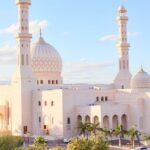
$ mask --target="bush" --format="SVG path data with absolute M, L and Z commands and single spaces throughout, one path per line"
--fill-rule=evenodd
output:
M 39 136 L 35 139 L 34 144 L 35 145 L 45 145 L 46 143 L 45 139 L 43 138 L 45 137 Z
M 52 148 L 51 150 L 65 150 L 61 147 L 54 147 L 56 148 Z
M 102 137 L 98 136 L 92 136 L 87 139 L 86 137 L 84 137 L 74 138 L 67 146 L 67 150 L 108 150 L 108 144 L 105 142 L 104 141 Z
M 14 149 L 22 146 L 23 144 L 23 138 L 22 138 L 18 136 L 1 136 L 0 139 L 0 150 L 14 150 Z

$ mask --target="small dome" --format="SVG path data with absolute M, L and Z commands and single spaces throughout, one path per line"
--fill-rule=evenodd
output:
M 56 49 L 52 46 L 44 41 L 44 40 L 40 35 L 39 41 L 32 45 L 31 52 L 31 60 L 32 68 L 35 73 L 46 73 L 57 72 L 61 73 L 62 69 L 62 61 L 60 56 Z
M 141 70 L 133 77 L 131 81 L 131 85 L 133 89 L 136 88 L 150 88 L 150 75 L 146 72 L 145 72 L 142 67 Z
M 122 5 L 118 7 L 118 12 L 121 13 L 126 13 L 127 11 L 123 5 Z

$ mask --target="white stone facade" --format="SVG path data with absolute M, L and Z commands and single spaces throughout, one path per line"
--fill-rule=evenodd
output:
M 114 81 L 114 83 L 106 85 L 94 84 L 96 85 L 88 84 L 63 84 L 63 79 L 61 75 L 62 69 L 62 61 L 60 55 L 54 47 L 44 41 L 41 35 L 37 43 L 35 43 L 30 49 L 30 41 L 32 36 L 29 32 L 29 17 L 28 19 L 29 12 L 30 0 L 17 0 L 16 2 L 19 9 L 19 29 L 17 37 L 17 68 L 10 85 L 0 85 L 0 132 L 6 131 L 10 131 L 14 134 L 22 135 L 26 133 L 31 133 L 34 135 L 50 135 L 58 138 L 69 137 L 77 135 L 78 133 L 77 125 L 79 121 L 96 123 L 99 122 L 101 127 L 112 129 L 116 127 L 117 125 L 122 124 L 126 129 L 132 126 L 134 126 L 143 133 L 150 133 L 150 116 L 149 118 L 150 110 L 150 75 L 142 69 L 133 77 L 131 75 L 129 69 L 129 55 L 128 51 L 129 45 L 127 42 L 127 33 L 126 28 L 128 19 L 126 15 L 127 10 L 122 5 L 118 10 L 120 16 L 116 18 L 119 24 L 119 39 L 118 43 L 119 57 L 119 72 Z

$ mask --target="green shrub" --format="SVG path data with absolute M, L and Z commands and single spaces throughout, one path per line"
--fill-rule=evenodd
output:
M 46 143 L 45 139 L 43 138 L 45 137 L 39 136 L 34 140 L 34 145 L 45 145 Z
M 17 136 L 0 136 L 0 150 L 14 150 L 14 149 L 22 146 L 23 144 L 23 139 L 21 137 Z
M 52 150 L 64 150 L 64 148 L 60 147 L 56 147 L 54 148 L 50 149 Z
M 67 150 L 108 150 L 108 144 L 105 142 L 104 141 L 102 137 L 100 136 L 92 136 L 87 139 L 86 137 L 84 137 L 74 138 L 67 146 Z

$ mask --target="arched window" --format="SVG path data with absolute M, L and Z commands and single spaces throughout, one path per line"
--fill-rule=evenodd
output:
M 28 55 L 26 55 L 26 65 L 28 65 L 29 64 Z
M 98 124 L 99 123 L 99 119 L 98 116 L 94 116 L 94 124 Z
M 119 66 L 121 71 L 121 61 L 119 61 Z
M 56 84 L 58 84 L 58 80 L 56 80 Z
M 106 114 L 103 118 L 103 127 L 107 129 L 109 129 L 109 118 Z
M 102 101 L 104 101 L 104 97 L 102 95 L 101 100 Z
M 125 71 L 125 61 L 123 59 L 123 68 Z
M 116 115 L 114 115 L 112 119 L 112 125 L 113 129 L 114 129 L 118 127 L 118 116 Z
M 105 101 L 108 101 L 108 97 L 106 95 L 105 97 Z
M 39 115 L 39 123 L 41 123 L 41 117 Z
M 51 106 L 54 106 L 54 101 L 51 101 Z
M 129 69 L 129 63 L 127 59 L 127 69 Z
M 98 102 L 99 101 L 99 97 L 96 97 L 96 101 Z
M 47 101 L 44 101 L 44 105 L 47 106 Z
M 52 80 L 52 84 L 54 84 L 54 80 Z
M 87 114 L 85 117 L 85 121 L 86 123 L 90 123 L 90 118 Z
M 127 130 L 127 115 L 125 114 L 124 113 L 121 117 L 121 123 L 124 129 Z
M 124 85 L 123 86 L 122 84 L 121 89 L 124 89 Z
M 24 65 L 24 55 L 22 54 L 21 58 L 22 56 L 22 65 Z
M 51 84 L 51 82 L 52 81 L 48 80 L 48 84 Z
M 38 105 L 41 106 L 41 101 L 38 101 Z
M 42 80 L 40 80 L 40 84 L 43 84 L 45 82 Z
M 81 115 L 78 115 L 77 118 L 77 125 L 78 125 L 82 122 L 82 118 Z
M 71 120 L 69 116 L 67 119 L 67 124 L 70 125 L 71 124 Z

